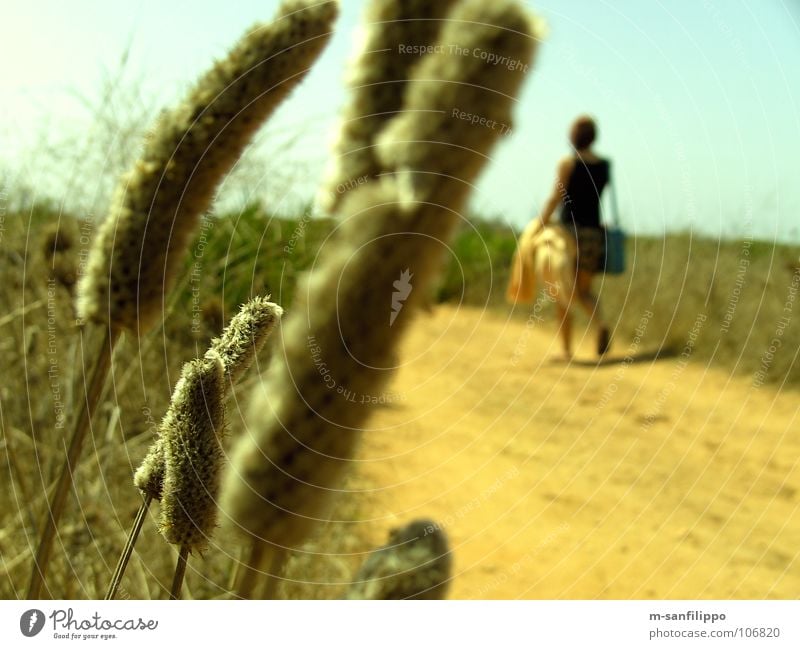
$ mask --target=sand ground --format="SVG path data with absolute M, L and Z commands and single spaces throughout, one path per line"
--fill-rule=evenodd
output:
M 367 498 L 378 541 L 394 525 L 420 516 L 435 519 L 449 535 L 455 558 L 454 598 L 798 598 L 800 587 L 797 553 L 800 548 L 800 442 L 797 435 L 798 393 L 770 386 L 756 387 L 750 379 L 677 356 L 655 360 L 634 344 L 615 343 L 607 363 L 592 362 L 593 340 L 582 340 L 575 362 L 567 366 L 547 363 L 557 350 L 551 325 L 506 318 L 496 312 L 443 306 L 421 318 L 406 340 L 402 365 L 364 443 L 357 472 L 376 489 Z

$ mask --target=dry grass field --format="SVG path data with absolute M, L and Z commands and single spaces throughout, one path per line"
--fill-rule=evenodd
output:
M 64 452 L 71 419 L 88 372 L 86 365 L 101 341 L 90 334 L 80 338 L 73 304 L 74 282 L 88 247 L 89 227 L 67 216 L 36 209 L 28 214 L 15 214 L 5 219 L 0 250 L 6 259 L 0 293 L 0 353 L 7 378 L 0 389 L 1 472 L 0 477 L 0 598 L 24 598 L 39 530 L 47 505 L 45 494 L 52 489 Z M 102 598 L 142 497 L 132 483 L 133 474 L 153 440 L 183 363 L 201 355 L 246 297 L 235 281 L 227 281 L 228 294 L 213 282 L 192 293 L 191 266 L 187 265 L 165 323 L 138 341 L 128 336 L 119 344 L 84 455 L 76 471 L 76 485 L 57 539 L 50 579 L 51 593 L 60 598 Z M 321 528 L 316 536 L 324 541 L 321 551 L 312 538 L 305 553 L 292 557 L 286 572 L 288 595 L 300 597 L 337 597 L 369 547 L 357 547 L 348 525 L 344 534 Z M 154 506 L 119 596 L 127 598 L 158 598 L 166 596 L 177 556 L 155 530 L 159 510 Z M 220 541 L 225 547 L 213 546 L 196 575 L 190 568 L 186 583 L 187 597 L 204 598 L 227 596 L 243 551 L 235 540 Z M 262 352 L 253 371 L 228 400 L 227 410 L 232 430 L 241 425 L 244 398 L 270 359 L 270 351 Z M 359 496 L 341 502 L 335 518 L 342 520 L 356 517 Z M 220 267 L 213 275 L 225 281 L 225 257 L 209 251 L 206 258 Z M 219 224 L 217 244 L 235 245 L 238 237 Z M 248 285 L 256 294 L 266 287 L 251 279 Z M 282 268 L 283 275 L 294 278 L 294 269 Z M 231 300 L 227 307 L 217 295 Z
M 289 560 L 279 597 L 338 598 L 367 551 L 384 541 L 388 529 L 413 518 L 429 517 L 441 524 L 451 541 L 455 559 L 453 598 L 796 598 L 800 592 L 795 560 L 800 539 L 797 419 L 796 321 L 789 323 L 769 376 L 757 374 L 774 321 L 792 285 L 791 249 L 777 248 L 769 267 L 753 263 L 735 315 L 722 333 L 727 297 L 718 283 L 713 311 L 702 304 L 709 285 L 701 281 L 681 290 L 674 283 L 656 291 L 656 305 L 648 304 L 653 255 L 642 255 L 629 276 L 608 279 L 601 292 L 609 311 L 623 304 L 611 355 L 600 365 L 593 360 L 591 335 L 582 340 L 577 359 L 568 366 L 547 363 L 557 347 L 549 311 L 509 310 L 492 295 L 460 303 L 452 297 L 417 319 L 402 349 L 402 366 L 371 423 L 355 465 L 329 523 Z M 254 212 L 219 220 L 203 257 L 214 271 L 199 293 L 192 291 L 191 266 L 187 266 L 171 299 L 167 322 L 137 342 L 127 337 L 118 349 L 57 544 L 50 586 L 58 597 L 101 598 L 140 500 L 131 476 L 151 442 L 183 362 L 199 356 L 249 294 L 271 292 L 291 306 L 295 278 L 310 263 L 330 227 L 323 222 L 280 221 Z M 98 341 L 78 337 L 71 297 L 87 244 L 86 225 L 43 209 L 6 217 L 0 248 L 5 261 L 0 303 L 0 350 L 5 376 L 0 392 L 0 515 L 1 597 L 23 597 L 44 504 L 64 449 L 66 424 L 84 378 L 84 361 Z M 176 555 L 155 532 L 155 505 L 119 596 L 135 598 L 165 597 Z M 218 536 L 202 560 L 189 564 L 186 597 L 227 597 L 244 550 L 235 540 Z M 268 347 L 227 404 L 235 437 L 248 393 L 276 350 Z M 459 261 L 476 277 L 483 274 L 479 262 L 464 252 Z M 735 260 L 710 260 L 729 279 Z M 246 248 L 258 232 L 259 252 Z M 438 293 L 447 293 L 448 270 Z

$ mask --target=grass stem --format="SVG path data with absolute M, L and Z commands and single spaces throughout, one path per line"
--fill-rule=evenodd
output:
M 263 562 L 267 545 L 259 540 L 253 539 L 246 565 L 241 566 L 241 575 L 236 590 L 236 597 L 240 599 L 252 599 L 255 588 L 259 579 L 263 574 L 260 570 L 260 566 Z
M 171 600 L 176 600 L 181 599 L 181 591 L 186 571 L 189 548 L 189 545 L 183 545 L 180 550 L 170 591 L 169 598 Z
M 105 598 L 107 600 L 112 600 L 115 596 L 122 578 L 123 577 L 148 511 L 152 500 L 152 496 L 146 494 L 134 520 L 133 524 L 113 575 L 107 592 Z
M 95 361 L 88 386 L 84 383 L 87 390 L 74 426 L 64 462 L 56 486 L 49 504 L 31 574 L 26 599 L 40 599 L 46 576 L 59 521 L 63 513 L 69 493 L 74 489 L 74 468 L 77 467 L 84 441 L 101 394 L 110 365 L 114 346 L 119 337 L 119 329 L 110 328 L 106 330 L 104 340 Z M 79 334 L 83 347 L 86 329 L 82 327 Z
M 277 591 L 283 571 L 284 563 L 288 553 L 284 548 L 275 547 L 270 558 L 269 569 L 263 586 L 261 599 L 268 600 L 277 599 Z

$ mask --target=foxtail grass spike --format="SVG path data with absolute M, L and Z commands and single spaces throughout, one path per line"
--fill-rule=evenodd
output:
M 403 112 L 389 123 L 376 139 L 377 155 L 383 166 L 395 172 L 401 198 L 404 202 L 433 201 L 445 205 L 458 204 L 471 188 L 464 184 L 474 177 L 487 162 L 486 152 L 497 139 L 512 132 L 515 97 L 532 63 L 540 27 L 534 16 L 517 3 L 507 0 L 488 2 L 481 0 L 465 0 L 457 5 L 449 15 L 440 35 L 441 47 L 427 57 L 414 69 L 403 104 Z
M 223 453 L 221 442 L 224 426 L 224 372 L 220 356 L 188 362 L 184 367 L 181 378 L 176 386 L 171 406 L 162 426 L 163 447 L 166 466 L 159 529 L 168 542 L 186 547 L 191 551 L 204 549 L 216 524 L 217 516 L 217 498 Z
M 401 110 L 408 78 L 412 70 L 430 50 L 436 40 L 448 12 L 457 0 L 409 0 L 402 2 L 395 0 L 370 0 L 367 4 L 356 56 L 350 67 L 347 80 L 350 98 L 344 111 L 327 178 L 320 193 L 320 205 L 331 213 L 338 207 L 345 193 L 373 179 L 384 170 L 373 150 L 375 134 Z
M 220 499 L 224 515 L 241 533 L 280 547 L 293 547 L 303 542 L 319 519 L 325 517 L 330 497 L 340 489 L 342 476 L 352 461 L 362 431 L 373 406 L 386 398 L 384 391 L 396 365 L 396 348 L 416 306 L 423 300 L 441 264 L 443 253 L 471 188 L 501 132 L 453 117 L 449 112 L 447 123 L 438 118 L 432 127 L 426 115 L 401 115 L 387 125 L 383 144 L 386 161 L 414 180 L 414 170 L 433 177 L 400 192 L 403 184 L 390 179 L 365 185 L 347 196 L 338 212 L 343 222 L 340 235 L 321 255 L 320 265 L 297 290 L 297 301 L 283 328 L 283 354 L 275 358 L 251 400 L 245 434 L 234 444 Z M 403 105 L 438 111 L 454 107 L 510 119 L 511 109 L 535 45 L 531 18 L 518 3 L 506 0 L 490 3 L 475 0 L 456 7 L 440 37 L 441 43 L 456 42 L 520 61 L 520 69 L 498 68 L 486 60 L 432 55 L 416 68 Z M 420 147 L 421 157 L 404 140 L 427 140 L 435 141 Z
M 224 369 L 232 384 L 236 384 L 250 367 L 283 313 L 282 308 L 276 304 L 268 301 L 269 296 L 259 297 L 254 298 L 242 306 L 239 312 L 232 319 L 219 338 L 214 339 L 206 356 L 216 353 L 221 357 Z
M 236 44 L 227 57 L 214 65 L 200 80 L 182 104 L 162 116 L 146 142 L 143 155 L 119 183 L 107 217 L 94 240 L 86 272 L 79 283 L 78 314 L 84 319 L 106 322 L 139 335 L 154 325 L 162 314 L 162 300 L 174 281 L 185 251 L 203 213 L 207 210 L 222 179 L 231 169 L 259 127 L 300 82 L 329 39 L 338 8 L 336 0 L 285 0 L 274 22 L 254 27 Z
M 372 553 L 358 571 L 346 594 L 346 599 L 390 600 L 403 599 L 445 599 L 452 575 L 452 558 L 446 535 L 439 525 L 432 521 L 423 519 L 414 521 L 403 527 L 391 531 L 387 544 Z
M 137 469 L 134 475 L 134 484 L 141 490 L 144 495 L 156 500 L 160 500 L 163 492 L 163 485 L 165 470 L 163 440 L 162 433 L 159 431 L 159 435 L 150 447 L 145 457 Z
M 277 304 L 268 301 L 269 296 L 263 297 L 257 296 L 242 306 L 239 312 L 232 319 L 219 338 L 215 338 L 205 356 L 207 360 L 219 356 L 225 373 L 228 377 L 226 388 L 236 384 L 241 379 L 252 364 L 282 315 L 283 311 Z M 146 495 L 157 500 L 161 500 L 165 475 L 164 441 L 161 432 L 150 448 L 134 475 L 134 484 Z

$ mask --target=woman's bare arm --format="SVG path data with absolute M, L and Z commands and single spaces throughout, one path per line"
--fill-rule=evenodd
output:
M 541 226 L 547 225 L 550 221 L 558 205 L 563 201 L 568 201 L 567 188 L 570 177 L 574 168 L 575 163 L 573 158 L 567 157 L 560 162 L 557 168 L 556 180 L 550 196 L 545 203 L 539 216 Z

